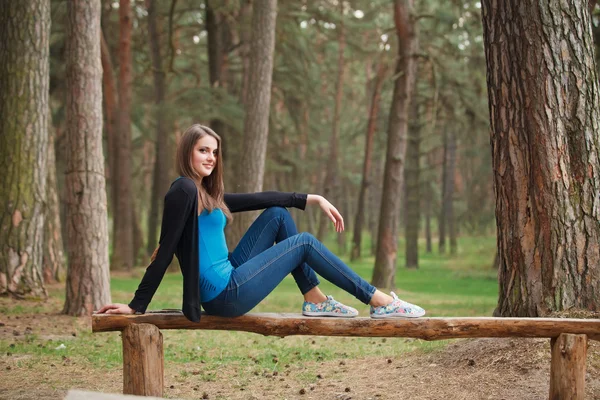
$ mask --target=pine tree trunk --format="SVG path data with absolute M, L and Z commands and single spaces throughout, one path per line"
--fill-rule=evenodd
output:
M 418 246 L 420 215 L 420 141 L 421 143 L 420 132 L 421 128 L 419 118 L 419 109 L 417 101 L 413 100 L 410 105 L 412 118 L 409 127 L 406 155 L 405 180 L 406 184 L 405 209 L 405 259 L 407 268 L 418 268 L 418 258 L 419 260 Z M 413 99 L 416 98 L 416 86 L 413 90 Z
M 443 139 L 443 150 L 442 171 L 442 175 L 441 182 L 442 180 L 441 200 L 438 217 L 438 233 L 439 237 L 438 244 L 438 250 L 439 254 L 445 254 L 446 248 L 446 228 L 447 216 L 446 214 L 448 210 L 447 203 L 448 205 L 448 196 L 447 198 L 448 191 L 447 187 L 448 183 L 448 132 L 445 128 Z
M 89 316 L 102 305 L 110 302 L 110 289 L 108 257 L 108 236 L 104 163 L 102 147 L 102 78 L 100 40 L 100 1 L 78 1 L 67 2 L 67 14 L 66 41 L 67 45 L 66 68 L 67 92 L 66 111 L 68 148 L 66 178 L 68 210 L 67 221 L 67 240 L 69 263 L 66 287 L 66 297 L 63 313 L 76 316 Z
M 448 231 L 450 247 L 450 254 L 455 255 L 457 252 L 457 242 L 456 221 L 454 211 L 454 193 L 456 168 L 457 146 L 457 139 L 456 134 L 453 129 L 449 134 L 448 152 L 447 181 L 446 189 L 447 193 L 447 201 L 445 205 L 447 209 L 445 214 L 448 226 Z
M 171 139 L 166 129 L 166 116 L 164 100 L 166 93 L 166 73 L 163 66 L 160 46 L 156 7 L 156 0 L 147 0 L 148 18 L 148 26 L 150 49 L 153 70 L 155 97 L 156 130 L 155 149 L 156 158 L 154 165 L 151 199 L 151 208 L 148 217 L 148 229 L 147 252 L 149 256 L 157 246 L 157 236 L 159 220 L 162 213 L 164 195 L 169 188 L 172 169 L 173 152 L 171 148 Z
M 32 0 L 28 1 L 0 1 L 0 169 L 2 173 L 0 188 L 0 208 L 2 212 L 0 222 L 0 294 L 8 294 L 18 297 L 46 297 L 46 291 L 44 287 L 42 265 L 44 237 L 44 207 L 46 199 L 48 128 L 50 5 L 49 0 Z
M 103 90 L 104 108 L 106 121 L 105 128 L 106 126 L 107 145 L 108 171 L 107 176 L 109 180 L 110 194 L 110 203 L 111 211 L 114 217 L 117 207 L 118 196 L 117 183 L 118 180 L 116 162 L 118 152 L 117 137 L 117 122 L 118 108 L 117 91 L 111 55 L 103 32 L 101 32 L 101 58 L 103 70 Z
M 433 250 L 432 249 L 432 240 L 431 221 L 432 199 L 433 193 L 431 185 L 431 182 L 425 182 L 425 192 L 424 196 L 425 206 L 424 204 L 425 212 L 425 225 L 426 247 L 426 253 L 430 254 Z
M 132 65 L 131 42 L 132 18 L 130 0 L 120 0 L 119 5 L 120 32 L 119 55 L 120 62 L 119 85 L 118 133 L 116 142 L 118 150 L 115 166 L 116 178 L 114 185 L 116 192 L 116 208 L 113 214 L 113 251 L 111 263 L 112 268 L 119 269 L 132 269 L 134 261 L 134 232 L 132 207 L 133 207 L 131 183 L 131 102 Z
M 597 197 L 600 190 L 600 144 L 597 136 L 600 131 L 600 94 L 587 3 L 575 0 L 535 2 L 484 0 L 482 9 L 487 69 L 492 152 L 496 203 L 499 267 L 499 301 L 494 315 L 538 317 L 554 311 L 577 308 L 600 311 L 600 217 Z
M 339 197 L 340 185 L 338 173 L 338 157 L 340 116 L 344 86 L 344 71 L 345 67 L 344 54 L 346 42 L 345 31 L 343 24 L 343 13 L 340 11 L 340 23 L 337 28 L 338 34 L 338 54 L 337 77 L 335 91 L 336 91 L 333 117 L 332 132 L 329 143 L 329 152 L 324 185 L 323 196 L 334 203 Z M 323 240 L 328 229 L 331 224 L 331 220 L 322 216 L 317 235 L 318 240 Z M 343 2 L 340 2 L 340 10 L 343 11 Z
M 416 34 L 414 21 L 411 15 L 413 7 L 413 0 L 394 0 L 394 20 L 399 43 L 397 64 L 395 72 L 396 77 L 390 115 L 385 169 L 379 223 L 376 258 L 372 281 L 373 286 L 384 288 L 392 288 L 395 284 L 398 232 L 398 224 L 400 209 L 400 200 L 403 186 L 404 160 L 406 152 L 406 138 L 408 127 L 408 113 L 414 77 L 414 53 L 416 49 Z
M 243 154 L 238 166 L 238 192 L 257 192 L 262 190 L 263 186 L 269 126 L 270 103 L 275 41 L 275 30 L 277 10 L 277 0 L 264 0 L 253 4 L 252 33 L 249 76 L 249 88 L 244 126 Z M 242 213 L 235 216 L 232 230 L 228 232 L 228 239 L 230 244 L 237 243 L 247 229 L 254 217 L 255 213 Z
M 355 260 L 361 258 L 361 251 L 362 233 L 365 217 L 367 192 L 371 183 L 369 178 L 371 174 L 371 164 L 373 149 L 373 143 L 376 131 L 376 124 L 379 113 L 381 91 L 387 70 L 386 65 L 382 60 L 380 60 L 375 80 L 368 120 L 364 161 L 362 172 L 362 178 L 357 207 L 353 235 L 353 246 L 351 254 L 351 260 Z
M 208 53 L 209 77 L 213 98 L 217 99 L 225 86 L 226 62 L 231 44 L 231 39 L 230 28 L 226 17 L 214 9 L 213 4 L 214 0 L 206 0 L 206 28 L 208 45 L 207 47 Z M 224 160 L 228 160 L 228 154 L 229 150 L 228 141 L 227 126 L 224 121 L 218 118 L 213 118 L 210 122 L 210 126 L 215 132 L 221 136 L 223 156 Z
M 56 170 L 55 147 L 55 135 L 54 130 L 51 126 L 48 131 L 47 168 L 47 200 L 45 210 L 44 232 L 43 269 L 43 277 L 46 284 L 60 281 L 63 277 L 65 260 L 62 233 L 62 226 L 60 216 Z

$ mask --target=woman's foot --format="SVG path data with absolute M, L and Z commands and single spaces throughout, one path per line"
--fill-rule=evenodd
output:
M 386 305 L 376 306 L 371 305 L 370 314 L 371 318 L 417 318 L 425 315 L 425 310 L 418 306 L 404 301 L 398 298 L 395 293 L 391 292 L 393 300 L 392 302 Z
M 306 316 L 323 317 L 347 317 L 345 318 L 355 317 L 358 315 L 358 311 L 335 300 L 334 300 L 332 296 L 326 296 L 326 300 L 318 303 L 314 303 L 306 301 L 303 303 L 302 314 Z

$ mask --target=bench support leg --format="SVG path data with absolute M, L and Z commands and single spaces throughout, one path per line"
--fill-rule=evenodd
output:
M 150 396 L 163 397 L 164 375 L 163 339 L 162 334 L 156 326 L 149 324 L 130 324 L 122 331 L 123 353 L 123 393 L 144 396 Z
M 587 339 L 587 335 L 571 334 L 561 334 L 559 337 L 551 339 L 551 359 L 550 394 L 550 400 L 583 400 L 585 396 L 585 377 L 586 369 Z

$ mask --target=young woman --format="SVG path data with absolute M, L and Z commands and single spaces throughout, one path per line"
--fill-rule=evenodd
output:
M 220 137 L 208 127 L 196 124 L 188 128 L 181 139 L 177 151 L 177 166 L 180 177 L 174 181 L 165 197 L 163 217 L 159 245 L 130 304 L 107 304 L 97 312 L 123 314 L 144 313 L 160 283 L 174 255 L 178 256 L 183 276 L 183 313 L 190 321 L 200 321 L 200 305 L 209 314 L 228 317 L 240 316 L 251 310 L 275 288 L 290 272 L 304 297 L 302 313 L 309 316 L 354 317 L 359 313 L 353 308 L 342 304 L 321 291 L 316 273 L 371 306 L 371 318 L 403 317 L 420 317 L 426 313 L 422 308 L 381 292 L 360 277 L 309 233 L 298 234 L 295 224 L 285 207 L 304 209 L 306 205 L 318 205 L 332 221 L 337 232 L 344 231 L 344 221 L 337 209 L 320 195 L 274 192 L 265 192 L 249 194 L 224 194 Z M 253 223 L 232 253 L 228 252 L 224 232 L 225 225 L 232 220 L 231 213 L 261 209 L 266 209 Z

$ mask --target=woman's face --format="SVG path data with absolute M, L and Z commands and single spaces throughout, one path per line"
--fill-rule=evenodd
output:
M 217 139 L 209 135 L 205 135 L 198 140 L 195 145 L 192 156 L 192 165 L 195 171 L 202 177 L 206 177 L 210 175 L 216 166 L 217 162 L 218 146 Z

